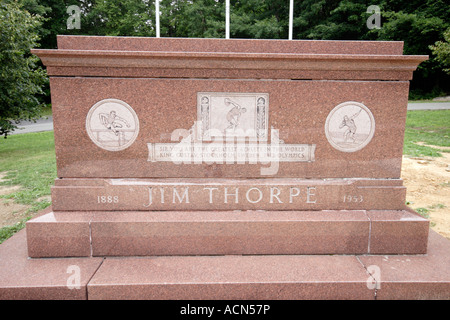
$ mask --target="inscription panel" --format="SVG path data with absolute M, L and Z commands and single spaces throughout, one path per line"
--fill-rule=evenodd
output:
M 351 181 L 338 179 L 330 180 L 287 179 L 283 181 L 276 179 L 230 180 L 219 179 L 164 181 L 156 181 L 133 179 L 96 180 L 98 185 L 81 185 L 82 182 L 66 180 L 52 188 L 53 210 L 126 210 L 157 211 L 186 210 L 317 210 L 368 209 L 387 208 L 397 210 L 404 208 L 405 196 L 405 190 L 400 181 L 367 181 L 357 180 Z M 60 202 L 65 204 L 60 208 Z

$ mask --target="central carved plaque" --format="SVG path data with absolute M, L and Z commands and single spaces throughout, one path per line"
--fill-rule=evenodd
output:
M 260 141 L 267 141 L 268 133 L 268 119 L 269 97 L 269 93 L 232 93 L 224 92 L 220 93 L 214 92 L 199 92 L 197 96 L 198 122 L 201 122 L 201 134 L 200 139 L 206 141 L 217 140 L 225 137 L 248 138 Z

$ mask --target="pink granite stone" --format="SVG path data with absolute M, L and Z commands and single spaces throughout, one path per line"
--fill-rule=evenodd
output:
M 403 42 L 225 40 L 213 39 L 154 39 L 150 38 L 61 36 L 58 40 L 59 50 L 33 50 L 48 68 L 52 95 L 58 179 L 52 192 L 54 214 L 30 222 L 30 252 L 34 255 L 86 255 L 88 251 L 97 254 L 214 254 L 235 253 L 235 247 L 245 253 L 268 253 L 381 252 L 422 252 L 426 246 L 427 221 L 405 219 L 405 189 L 400 178 L 408 90 L 413 71 L 427 56 L 402 56 Z M 280 158 L 269 162 L 249 160 L 259 145 Z M 209 142 L 225 133 L 233 144 L 217 146 Z M 326 209 L 348 211 L 344 218 L 336 211 L 325 218 L 319 213 Z M 171 157 L 175 154 L 186 158 L 179 164 Z M 264 214 L 255 215 L 244 210 L 266 210 Z M 234 221 L 230 210 L 243 210 Z M 367 215 L 355 210 L 381 210 Z M 251 129 L 250 135 L 239 133 L 239 129 Z M 397 232 L 406 238 L 395 238 Z M 255 138 L 259 144 L 249 144 Z
M 413 211 L 409 209 L 408 211 L 371 210 L 366 212 L 371 222 L 370 250 L 369 253 L 374 254 L 425 254 L 427 251 L 427 242 L 429 230 L 429 221 Z
M 305 255 L 241 256 L 179 257 L 75 258 L 31 259 L 27 257 L 26 235 L 24 229 L 0 245 L 0 299 L 116 299 L 267 299 L 358 299 L 450 299 L 450 279 L 448 271 L 450 260 L 450 241 L 430 231 L 428 252 L 424 255 L 337 255 L 331 256 Z M 70 277 L 74 276 L 74 266 L 80 269 L 79 289 L 68 287 L 75 284 Z
M 288 254 L 346 254 L 367 253 L 370 227 L 365 211 L 325 211 L 311 212 L 283 211 L 270 211 L 196 212 L 103 212 L 96 212 L 91 223 L 93 256 L 144 256 L 167 255 L 222 255 L 245 254 L 259 255 Z
M 78 36 L 58 35 L 57 40 L 58 48 L 66 50 L 105 50 L 128 51 L 157 51 L 167 52 L 171 51 L 180 52 L 232 52 L 255 53 L 299 53 L 322 54 L 352 54 L 393 55 L 403 55 L 403 41 L 331 41 L 297 40 L 290 41 L 282 40 L 238 39 L 206 39 L 178 38 L 163 38 L 123 37 L 85 36 Z
M 90 235 L 89 222 L 92 216 L 87 212 L 74 212 L 61 214 L 57 212 L 52 212 L 35 218 L 27 222 L 26 227 L 28 250 L 28 256 L 33 258 L 46 257 L 85 257 L 91 255 Z
M 368 270 L 378 279 L 376 293 L 376 298 L 380 300 L 450 300 L 450 275 L 449 271 L 450 261 L 450 241 L 435 232 L 430 231 L 428 251 L 426 255 L 406 255 L 364 256 L 358 257 Z
M 94 75 L 118 77 L 147 77 L 222 78 L 315 79 L 410 80 L 413 71 L 419 62 L 425 60 L 426 56 L 402 56 L 403 42 L 340 41 L 320 41 L 250 40 L 196 39 L 168 39 L 113 37 L 80 37 L 60 36 L 58 40 L 59 50 L 33 50 L 49 68 L 49 75 L 90 76 Z
M 221 70 L 217 69 L 196 69 L 190 70 L 182 69 L 182 73 L 177 69 L 151 68 L 133 68 L 127 67 L 113 68 L 109 68 L 90 66 L 79 67 L 73 66 L 67 66 L 63 67 L 57 66 L 48 66 L 46 71 L 53 76 L 68 76 L 99 77 L 104 76 L 114 78 L 120 77 L 131 78 L 176 78 L 180 77 L 187 78 L 206 78 L 210 77 L 219 79 L 224 78 L 255 79 L 261 78 L 280 79 L 304 79 L 327 80 L 340 80 L 349 78 L 353 80 L 370 80 L 375 81 L 380 79 L 387 80 L 399 80 L 406 81 L 411 80 L 411 70 L 381 70 L 359 71 L 337 70 L 329 71 L 303 70 L 301 72 L 287 69 L 283 70 L 253 70 L 225 69 Z
M 52 202 L 54 211 L 78 211 L 82 210 L 97 211 L 107 210 L 148 211 L 191 210 L 345 210 L 389 209 L 394 210 L 401 210 L 405 208 L 405 196 L 406 190 L 400 179 L 297 179 L 289 178 L 279 179 L 275 178 L 257 179 L 225 179 L 221 178 L 211 179 L 163 179 L 57 179 L 52 190 Z
M 368 275 L 363 267 L 354 256 L 215 256 L 213 257 L 168 257 L 113 259 L 107 258 L 88 285 L 88 294 L 90 299 L 126 299 L 165 300 L 170 299 L 209 300 L 248 299 L 252 300 L 303 299 L 373 299 L 374 291 L 367 288 L 366 283 Z
M 405 206 L 405 188 L 400 177 L 409 80 L 417 66 L 427 56 L 403 56 L 403 42 L 243 40 L 60 36 L 57 50 L 33 50 L 47 67 L 51 85 L 58 178 L 52 190 L 53 207 L 27 223 L 26 232 L 21 232 L 0 246 L 0 299 L 397 299 L 402 298 L 449 299 L 449 244 L 431 232 L 428 252 L 429 222 Z M 251 162 L 256 150 L 268 151 L 279 156 L 276 160 Z M 233 144 L 215 145 L 208 143 L 224 133 L 231 135 Z M 72 270 L 80 270 L 79 289 L 69 287 Z M 50 257 L 99 256 L 108 258 L 27 259 L 27 252 L 30 257 Z M 173 154 L 184 158 L 184 163 L 175 163 Z M 253 129 L 248 136 L 237 129 Z
M 267 254 L 265 255 L 288 254 L 420 254 L 426 252 L 429 221 L 405 210 L 401 211 L 330 210 L 316 211 L 237 211 L 117 211 L 77 212 L 53 212 L 28 222 L 28 249 L 30 257 L 98 256 L 193 255 Z
M 268 117 L 268 126 L 279 130 L 279 135 L 285 144 L 298 144 L 315 145 L 314 159 L 310 161 L 294 162 L 279 162 L 272 176 L 303 178 L 400 178 L 404 126 L 406 114 L 408 82 L 404 81 L 273 81 L 239 80 L 234 81 L 195 79 L 130 79 L 55 77 L 50 79 L 52 96 L 58 176 L 62 178 L 99 177 L 124 178 L 191 177 L 264 178 L 261 172 L 262 168 L 268 168 L 270 164 L 238 164 L 202 163 L 178 164 L 168 161 L 149 161 L 149 143 L 177 143 L 171 140 L 171 134 L 178 129 L 189 130 L 197 120 L 197 92 L 261 92 L 270 94 L 270 103 Z M 108 98 L 120 99 L 133 108 L 139 120 L 139 134 L 133 144 L 124 150 L 112 152 L 102 149 L 92 141 L 86 131 L 86 120 L 88 112 L 95 103 Z M 334 148 L 327 139 L 325 132 L 327 117 L 336 106 L 346 101 L 359 101 L 371 109 L 376 126 L 373 138 L 363 149 L 355 152 L 343 152 Z
M 122 178 L 193 177 L 264 178 L 260 164 L 179 164 L 151 159 L 150 145 L 171 143 L 170 135 L 177 130 L 190 130 L 199 117 L 198 93 L 248 94 L 262 93 L 271 100 L 262 114 L 266 120 L 265 129 L 272 128 L 279 130 L 279 137 L 287 148 L 292 145 L 307 145 L 313 151 L 301 161 L 282 161 L 274 174 L 278 177 L 315 178 L 399 178 L 409 81 L 415 68 L 427 56 L 403 56 L 403 42 L 336 41 L 233 40 L 213 39 L 170 39 L 111 37 L 61 36 L 58 39 L 59 50 L 33 50 L 49 69 L 54 115 L 58 176 L 62 178 L 101 177 Z M 94 133 L 88 133 L 91 119 L 86 116 L 99 101 L 118 99 L 129 106 L 136 114 L 139 130 L 136 141 L 114 152 L 105 150 L 93 136 L 100 138 L 102 126 L 95 128 Z M 336 106 L 349 101 L 360 103 L 373 115 L 369 142 L 358 150 L 344 151 L 332 145 L 326 132 L 330 115 Z M 267 132 L 267 141 L 273 141 L 272 132 Z M 358 132 L 364 129 L 358 124 Z M 257 125 L 265 122 L 259 119 Z
M 87 299 L 87 293 L 86 286 L 87 284 L 102 262 L 103 258 L 78 258 L 32 259 L 28 258 L 27 253 L 26 232 L 23 230 L 0 245 L 0 300 L 70 300 Z

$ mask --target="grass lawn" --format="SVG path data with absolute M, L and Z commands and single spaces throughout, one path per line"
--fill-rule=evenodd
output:
M 41 133 L 33 133 L 13 135 L 5 139 L 0 140 L 0 172 L 6 173 L 5 181 L 0 182 L 0 185 L 19 185 L 23 188 L 18 191 L 6 196 L 0 196 L 22 204 L 30 205 L 29 215 L 47 207 L 51 204 L 49 200 L 42 200 L 41 198 L 50 195 L 50 188 L 53 184 L 56 177 L 56 163 L 54 149 L 54 141 L 53 132 L 43 132 Z M 438 110 L 434 111 L 408 111 L 406 124 L 404 154 L 411 156 L 428 156 L 437 157 L 441 156 L 439 150 L 419 144 L 417 142 L 429 145 L 450 147 L 450 110 Z M 0 243 L 25 226 L 26 219 L 15 225 L 6 227 L 0 229 Z
M 450 110 L 415 110 L 413 111 L 408 111 L 407 114 L 404 145 L 404 154 L 411 156 L 426 156 L 437 157 L 441 156 L 440 152 L 445 152 L 443 148 L 439 150 L 425 146 L 429 145 L 445 147 L 450 147 Z
M 21 189 L 11 194 L 0 197 L 9 199 L 21 204 L 30 205 L 28 212 L 29 215 L 45 208 L 52 204 L 49 200 L 41 198 L 50 195 L 50 188 L 56 177 L 56 161 L 55 157 L 53 132 L 43 132 L 39 133 L 33 133 L 12 135 L 5 139 L 1 138 L 0 143 L 0 172 L 7 174 L 0 183 L 0 185 L 20 185 Z M 5 227 L 0 229 L 0 243 L 14 233 L 23 227 L 27 219 L 16 225 Z

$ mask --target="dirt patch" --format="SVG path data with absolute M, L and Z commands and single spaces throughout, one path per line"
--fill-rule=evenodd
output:
M 6 226 L 14 225 L 22 220 L 27 217 L 27 211 L 30 207 L 30 206 L 14 203 L 14 201 L 12 200 L 0 199 L 0 228 Z
M 0 228 L 6 226 L 13 225 L 25 218 L 27 216 L 26 212 L 31 206 L 19 204 L 15 203 L 13 199 L 6 199 L 0 198 Z M 15 192 L 19 190 L 20 186 L 0 186 L 0 196 L 10 194 Z M 4 181 L 5 174 L 0 172 L 0 181 Z
M 427 215 L 431 222 L 431 228 L 445 237 L 450 239 L 450 153 L 443 152 L 443 157 L 436 158 L 426 157 L 403 157 L 402 170 L 402 178 L 407 189 L 407 194 L 406 199 L 410 207 Z M 442 150 L 450 148 L 438 147 Z

